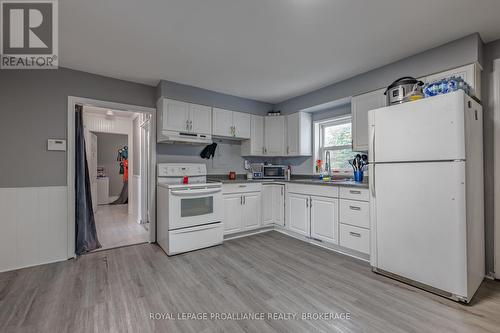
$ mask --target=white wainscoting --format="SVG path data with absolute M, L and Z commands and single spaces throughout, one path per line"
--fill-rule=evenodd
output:
M 5 188 L 0 188 L 0 272 L 47 263 L 66 260 L 68 251 L 67 212 L 67 186 L 55 187 Z
M 136 222 L 140 224 L 141 217 L 141 213 L 140 215 L 141 210 L 140 206 L 141 200 L 141 181 L 140 176 L 134 175 L 130 176 L 131 181 L 129 183 L 130 186 L 129 191 L 129 203 L 132 207 L 131 214 Z

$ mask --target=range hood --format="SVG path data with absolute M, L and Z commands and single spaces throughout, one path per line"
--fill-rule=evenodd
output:
M 204 134 L 200 134 L 187 132 L 169 131 L 161 131 L 159 137 L 157 138 L 157 142 L 168 143 L 175 143 L 173 142 L 196 144 L 209 144 L 213 143 L 212 140 L 212 135 Z

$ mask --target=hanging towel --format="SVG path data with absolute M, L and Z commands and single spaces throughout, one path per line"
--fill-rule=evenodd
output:
M 211 143 L 213 144 L 208 145 L 204 148 L 200 154 L 200 157 L 204 159 L 209 159 L 214 157 L 217 146 L 217 144 L 215 143 Z

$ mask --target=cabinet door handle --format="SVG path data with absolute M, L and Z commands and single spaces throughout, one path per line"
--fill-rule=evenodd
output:
M 306 198 L 306 207 L 309 207 L 309 198 Z
M 353 232 L 349 232 L 349 233 L 351 236 L 360 238 L 361 236 L 361 234 L 359 233 Z
M 360 211 L 361 209 L 361 207 L 355 206 L 350 206 L 348 207 L 352 210 Z
M 361 191 L 357 190 L 350 190 L 350 193 L 353 194 L 361 194 Z
M 310 204 L 309 205 L 312 209 L 313 203 L 312 198 L 310 198 L 309 201 Z
M 186 120 L 186 130 L 189 131 L 189 120 Z
M 246 198 L 247 197 L 243 196 L 243 204 L 246 205 Z
M 243 196 L 240 196 L 240 205 L 243 205 Z
M 237 187 L 244 188 L 248 186 L 245 185 L 240 185 Z

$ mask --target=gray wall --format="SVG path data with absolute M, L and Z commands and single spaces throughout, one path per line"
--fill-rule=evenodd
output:
M 110 196 L 119 196 L 123 186 L 123 175 L 119 174 L 120 167 L 117 160 L 118 150 L 128 145 L 128 136 L 121 134 L 99 133 L 95 133 L 97 137 L 97 163 L 98 167 L 104 167 L 107 175 L 109 178 L 109 190 Z
M 0 151 L 2 152 L 0 160 L 0 187 L 66 186 L 67 182 L 66 175 L 66 152 L 48 152 L 46 148 L 48 138 L 67 138 L 67 96 L 76 96 L 138 105 L 150 107 L 154 107 L 156 102 L 156 91 L 154 87 L 128 82 L 68 69 L 56 70 L 0 70 Z
M 486 266 L 487 272 L 494 271 L 494 179 L 499 171 L 494 169 L 494 149 L 493 144 L 494 138 L 493 121 L 494 117 L 493 110 L 493 97 L 491 93 L 493 88 L 492 79 L 493 65 L 493 61 L 500 58 L 500 40 L 485 44 L 483 55 L 484 62 L 483 66 L 484 68 L 482 80 L 484 123 L 484 145 L 485 167 L 485 218 Z
M 306 108 L 325 103 L 349 96 L 352 96 L 384 87 L 388 86 L 391 82 L 400 77 L 409 75 L 419 77 L 457 67 L 467 64 L 481 61 L 482 53 L 481 49 L 482 43 L 478 34 L 473 34 L 460 39 L 387 65 L 314 91 L 285 101 L 275 105 L 275 110 L 280 110 L 285 114 L 292 113 Z
M 157 98 L 161 96 L 182 101 L 211 106 L 235 111 L 239 111 L 248 113 L 264 115 L 273 108 L 272 104 L 225 94 L 212 91 L 196 87 L 181 84 L 169 81 L 162 80 L 157 87 Z

